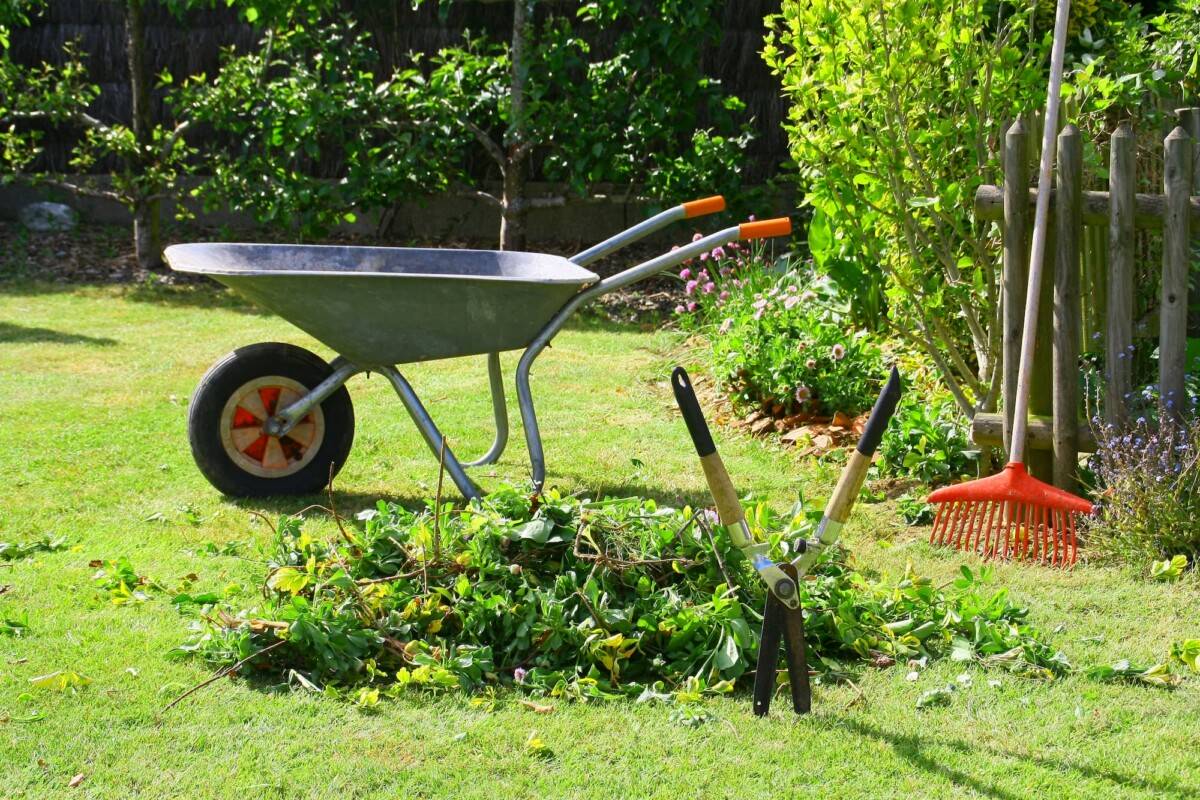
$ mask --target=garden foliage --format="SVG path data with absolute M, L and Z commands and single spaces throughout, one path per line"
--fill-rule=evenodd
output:
M 238 56 L 230 52 L 217 76 L 193 76 L 176 97 L 176 105 L 190 118 L 209 125 L 226 138 L 226 145 L 210 148 L 205 159 L 212 176 L 195 190 L 210 208 L 228 207 L 252 212 L 260 223 L 297 228 L 302 235 L 317 238 L 342 221 L 354 221 L 356 212 L 388 207 L 399 198 L 435 193 L 448 187 L 446 162 L 453 152 L 455 127 L 442 106 L 429 106 L 416 95 L 421 76 L 413 69 L 382 78 L 379 54 L 367 35 L 349 18 L 319 21 L 300 17 L 268 32 L 259 50 Z
M 710 342 L 714 370 L 718 378 L 729 387 L 737 401 L 770 409 L 781 406 L 781 413 L 831 416 L 838 411 L 854 416 L 870 408 L 885 370 L 881 350 L 866 331 L 856 330 L 835 285 L 812 274 L 788 254 L 775 261 L 767 244 L 755 242 L 744 248 L 736 242 L 703 254 L 683 267 L 678 276 L 684 283 L 685 300 L 674 310 L 686 327 L 705 334 Z
M 382 501 L 359 528 L 346 528 L 338 542 L 319 541 L 294 517 L 281 519 L 272 544 L 261 604 L 240 609 L 207 606 L 196 624 L 196 636 L 179 650 L 225 667 L 248 658 L 255 675 L 308 687 L 374 684 L 393 692 L 415 687 L 475 690 L 498 683 L 534 692 L 585 698 L 650 695 L 681 688 L 689 692 L 731 690 L 755 660 L 763 590 L 741 553 L 732 547 L 723 529 L 711 527 L 710 513 L 666 508 L 637 497 L 591 501 L 550 492 L 537 496 L 506 486 L 462 509 L 428 507 L 414 512 Z M 941 587 L 909 570 L 899 581 L 874 580 L 854 569 L 837 548 L 827 551 L 802 589 L 811 666 L 834 681 L 863 663 L 882 667 L 908 658 L 947 657 L 1049 678 L 1071 667 L 1027 622 L 1027 611 L 1013 604 L 1005 591 L 987 588 L 990 570 L 978 575 L 965 568 L 957 580 Z M 795 537 L 811 534 L 815 515 L 799 505 L 781 518 L 759 505 L 750 512 L 751 525 L 784 556 Z
M 1181 422 L 1168 415 L 1160 419 L 1141 417 L 1126 426 L 1097 425 L 1097 451 L 1091 462 L 1097 484 L 1101 490 L 1099 514 L 1087 523 L 1087 550 L 1094 558 L 1145 567 L 1154 561 L 1182 556 L 1194 564 L 1200 553 L 1200 419 L 1193 414 Z
M 994 408 L 999 388 L 999 241 L 996 228 L 974 222 L 971 201 L 980 183 L 999 183 L 1003 131 L 1010 120 L 1037 112 L 1043 106 L 1053 3 L 1018 0 L 786 0 L 773 18 L 763 57 L 780 78 L 791 105 L 786 125 L 800 185 L 814 213 L 808 241 L 818 267 L 832 276 L 848 295 L 859 324 L 878 325 L 886 316 L 893 330 L 928 353 L 964 413 Z M 1169 2 L 1164 13 L 1146 19 L 1138 4 L 1102 0 L 1074 5 L 1063 116 L 1083 129 L 1089 173 L 1103 174 L 1098 144 L 1119 119 L 1154 120 L 1170 96 L 1195 97 L 1198 77 L 1196 0 Z

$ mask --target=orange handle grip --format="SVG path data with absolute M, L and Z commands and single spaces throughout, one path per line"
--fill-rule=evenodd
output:
M 773 219 L 742 223 L 739 227 L 739 234 L 738 238 L 743 240 L 774 237 L 790 235 L 792 231 L 792 224 L 790 218 L 785 217 Z
M 709 197 L 683 203 L 682 206 L 685 211 L 685 218 L 691 218 L 724 211 L 726 207 L 724 196 L 718 195 Z

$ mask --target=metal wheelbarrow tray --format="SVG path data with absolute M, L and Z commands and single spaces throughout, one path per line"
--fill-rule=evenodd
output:
M 353 441 L 353 411 L 344 384 L 354 374 L 369 370 L 388 377 L 427 443 L 465 497 L 480 495 L 465 468 L 496 462 L 507 444 L 508 421 L 499 352 L 524 349 L 516 371 L 516 388 L 535 485 L 544 483 L 545 463 L 529 382 L 531 364 L 575 310 L 591 299 L 646 278 L 733 240 L 785 235 L 791 231 L 787 218 L 730 227 L 602 280 L 585 266 L 675 221 L 724 210 L 724 199 L 714 197 L 675 206 L 568 259 L 545 254 L 475 250 L 209 243 L 174 245 L 163 253 L 173 270 L 209 275 L 297 326 L 339 354 L 330 365 L 303 348 L 271 342 L 237 349 L 213 366 L 202 380 L 189 405 L 189 438 L 198 466 L 212 484 L 225 493 L 242 496 L 313 492 L 321 488 L 344 463 Z M 463 464 L 453 453 L 396 364 L 487 354 L 496 433 L 492 448 L 478 460 Z

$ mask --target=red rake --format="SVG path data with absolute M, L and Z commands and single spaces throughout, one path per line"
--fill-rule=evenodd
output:
M 1074 565 L 1077 557 L 1076 515 L 1090 513 L 1092 506 L 1088 501 L 1029 476 L 1023 462 L 1029 407 L 1030 383 L 1049 208 L 1052 161 L 1057 124 L 1069 6 L 1069 0 L 1058 0 L 1048 89 L 1020 357 L 1015 397 L 1009 462 L 1001 474 L 937 490 L 930 495 L 929 502 L 938 506 L 930 541 L 981 555 L 985 559 L 998 558 L 1064 566 Z
M 1071 566 L 1077 559 L 1076 515 L 1091 513 L 1092 505 L 1088 501 L 1038 480 L 1028 474 L 1023 463 L 1013 461 L 999 475 L 939 489 L 930 495 L 929 502 L 938 505 L 930 542 L 977 554 L 986 559 L 996 558 L 1021 561 L 1034 561 L 1053 566 Z

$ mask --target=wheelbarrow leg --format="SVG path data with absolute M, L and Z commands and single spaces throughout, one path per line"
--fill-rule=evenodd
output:
M 492 445 L 485 455 L 474 461 L 462 465 L 467 468 L 486 465 L 495 463 L 503 453 L 507 444 L 509 431 L 506 401 L 499 353 L 489 353 L 488 358 L 488 369 L 490 386 L 496 430 L 496 436 Z
M 544 345 L 540 346 L 535 342 L 523 355 L 518 365 L 515 378 L 520 412 L 530 459 L 533 483 L 537 491 L 541 491 L 545 478 L 545 460 L 529 382 L 529 372 L 533 361 Z
M 436 457 L 442 457 L 444 438 L 409 383 L 395 367 L 388 366 L 380 370 L 390 381 L 427 444 Z M 479 498 L 482 494 L 465 472 L 463 467 L 447 445 L 444 449 L 444 463 L 445 469 L 463 496 L 469 499 Z

